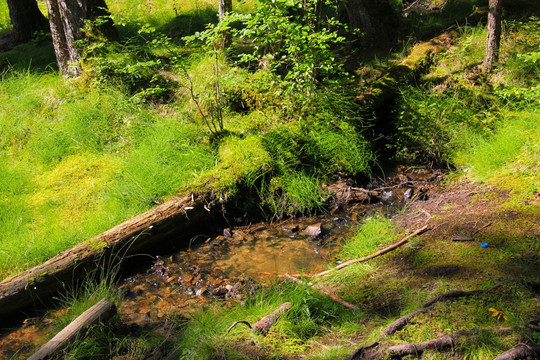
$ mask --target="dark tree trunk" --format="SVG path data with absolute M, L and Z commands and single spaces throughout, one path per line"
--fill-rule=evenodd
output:
M 484 68 L 486 72 L 491 73 L 497 62 L 499 57 L 499 50 L 502 27 L 502 0 L 489 0 L 488 29 L 486 51 L 484 61 Z
M 349 26 L 351 31 L 358 29 L 364 34 L 360 39 L 361 46 L 367 46 L 389 42 L 393 40 L 396 28 L 399 22 L 399 18 L 395 13 L 388 0 L 348 0 L 344 3 L 349 19 Z
M 104 0 L 47 0 L 50 26 L 58 65 L 63 75 L 68 77 L 80 75 L 81 70 L 79 62 L 80 62 L 81 53 L 74 42 L 84 39 L 86 35 L 83 28 L 86 20 L 94 20 L 99 17 L 104 16 L 108 16 L 107 6 Z M 116 32 L 110 19 L 96 28 L 97 32 L 109 37 L 116 37 Z
M 8 7 L 12 25 L 15 33 L 16 42 L 25 42 L 31 39 L 35 31 L 44 30 L 48 30 L 48 21 L 39 9 L 36 0 L 7 0 Z

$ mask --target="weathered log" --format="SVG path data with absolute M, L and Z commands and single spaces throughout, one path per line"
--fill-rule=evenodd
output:
M 422 233 L 430 229 L 430 228 L 427 224 L 421 228 L 413 232 L 412 234 L 408 235 L 399 241 L 377 252 L 367 256 L 360 258 L 349 260 L 331 269 L 319 273 L 315 276 L 321 276 L 326 275 L 336 270 L 338 270 L 348 266 L 354 263 L 367 261 L 391 251 L 401 246 L 406 243 L 409 239 Z
M 540 359 L 540 345 L 518 344 L 511 349 L 501 354 L 494 359 L 497 360 L 509 360 L 524 359 L 528 358 L 533 359 Z
M 233 323 L 228 329 L 226 333 L 227 335 L 237 324 L 244 324 L 248 326 L 251 331 L 264 335 L 268 334 L 269 330 L 282 314 L 283 314 L 293 305 L 289 302 L 284 303 L 278 308 L 268 315 L 262 318 L 252 325 L 248 322 L 244 320 L 240 320 Z
M 188 235 L 201 225 L 212 220 L 204 198 L 197 199 L 193 196 L 185 196 L 173 199 L 131 219 L 95 237 L 81 243 L 72 248 L 62 252 L 45 262 L 13 277 L 0 282 L 0 320 L 16 315 L 20 311 L 37 307 L 48 299 L 67 287 L 73 286 L 98 264 L 106 268 L 108 262 L 117 262 L 130 255 L 137 254 L 159 245 L 160 241 L 166 238 L 172 238 Z
M 51 356 L 64 348 L 77 337 L 83 336 L 90 326 L 100 321 L 105 321 L 111 317 L 116 313 L 116 308 L 113 302 L 103 299 L 87 310 L 74 320 L 66 327 L 44 345 L 36 352 L 27 359 L 30 360 L 38 360 L 51 358 Z
M 372 342 L 374 343 L 359 348 L 346 360 L 368 360 L 375 359 L 381 354 L 377 351 L 373 349 L 375 349 L 379 346 L 379 342 Z
M 307 283 L 288 274 L 284 274 L 283 277 L 287 279 L 295 282 L 299 284 L 312 287 L 318 289 L 320 292 L 329 297 L 336 302 L 344 306 L 353 310 L 359 310 L 359 308 L 353 304 L 349 303 L 344 300 L 340 298 L 335 294 L 329 290 L 321 286 L 318 286 L 312 283 Z

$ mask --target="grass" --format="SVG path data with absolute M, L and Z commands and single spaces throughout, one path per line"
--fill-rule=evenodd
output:
M 184 48 L 178 37 L 202 29 L 204 23 L 215 21 L 215 3 L 158 0 L 151 2 L 116 0 L 109 4 L 125 39 L 134 42 L 129 54 L 110 54 L 112 61 L 100 70 L 116 70 L 109 82 L 67 81 L 56 73 L 49 40 L 41 38 L 0 55 L 3 70 L 0 90 L 0 279 L 20 272 L 151 207 L 180 192 L 211 190 L 223 200 L 233 198 L 248 211 L 260 206 L 271 215 L 295 215 L 319 211 L 329 198 L 324 186 L 337 177 L 358 178 L 370 176 L 375 157 L 360 109 L 350 88 L 338 84 L 316 90 L 311 94 L 288 91 L 277 74 L 238 67 L 220 58 L 226 132 L 211 136 L 198 116 L 191 96 L 179 85 L 153 81 L 153 71 L 143 74 L 146 78 L 129 83 L 123 76 L 137 77 L 140 72 L 125 69 L 151 70 L 155 64 L 168 64 L 166 70 L 182 75 L 167 56 L 174 53 L 184 59 L 197 91 L 212 100 L 207 89 L 214 83 L 213 58 L 195 48 Z M 359 313 L 346 310 L 312 288 L 279 282 L 248 295 L 242 303 L 212 304 L 189 319 L 171 316 L 179 331 L 173 340 L 149 332 L 137 339 L 127 334 L 117 319 L 110 326 L 93 329 L 90 335 L 68 350 L 67 358 L 89 358 L 94 354 L 141 356 L 166 343 L 168 348 L 177 348 L 183 358 L 206 359 L 298 358 L 331 359 L 348 357 L 355 346 L 377 340 L 381 329 L 402 315 L 419 308 L 426 299 L 451 289 L 484 289 L 503 277 L 534 274 L 535 260 L 526 255 L 539 253 L 533 231 L 538 208 L 535 198 L 540 190 L 538 90 L 538 19 L 508 22 L 499 69 L 489 78 L 478 69 L 483 53 L 485 30 L 480 26 L 459 28 L 459 39 L 437 58 L 416 84 L 403 85 L 392 112 L 395 128 L 397 159 L 413 162 L 424 161 L 465 169 L 471 178 L 497 187 L 469 199 L 491 207 L 477 221 L 497 221 L 477 238 L 490 244 L 487 250 L 473 244 L 456 244 L 445 239 L 470 220 L 450 198 L 443 210 L 455 214 L 445 231 L 415 240 L 392 253 L 363 264 L 352 265 L 320 282 L 344 299 L 361 307 Z M 533 314 L 539 302 L 529 289 L 516 281 L 485 296 L 437 304 L 436 310 L 391 336 L 388 341 L 399 343 L 423 341 L 464 329 L 517 325 Z M 367 256 L 400 237 L 398 228 L 388 218 L 374 217 L 366 221 L 343 246 L 342 258 Z M 459 357 L 474 359 L 491 358 L 515 344 L 521 334 L 499 336 L 489 330 L 459 344 Z M 263 338 L 238 327 L 228 336 L 223 335 L 229 324 L 241 318 L 254 322 L 288 300 L 294 307 L 273 327 L 276 333 Z M 67 322 L 102 297 L 116 297 L 107 279 L 90 284 L 65 302 L 72 308 L 65 318 Z M 452 13 L 466 14 L 477 1 L 453 1 L 437 16 L 411 16 L 428 33 L 446 24 Z M 165 44 L 174 48 L 153 47 L 132 38 L 145 22 L 174 38 Z M 157 97 L 139 95 L 165 85 L 168 96 Z M 5 5 L 0 5 L 0 32 L 8 29 Z M 490 307 L 502 311 L 509 320 L 492 318 Z M 253 2 L 240 2 L 233 6 L 248 13 Z M 430 351 L 425 358 L 449 358 Z

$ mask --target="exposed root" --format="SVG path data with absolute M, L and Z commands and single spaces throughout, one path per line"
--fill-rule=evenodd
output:
M 511 349 L 501 354 L 494 359 L 496 360 L 503 360 L 528 359 L 540 359 L 540 345 L 530 345 L 521 343 L 515 346 Z

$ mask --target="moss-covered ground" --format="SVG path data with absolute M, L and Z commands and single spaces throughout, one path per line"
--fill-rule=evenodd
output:
M 190 318 L 173 314 L 162 324 L 153 324 L 140 333 L 133 332 L 117 319 L 107 326 L 97 327 L 63 354 L 66 359 L 99 358 L 134 359 L 165 356 L 188 359 L 346 359 L 356 348 L 379 340 L 381 351 L 391 344 L 417 343 L 464 330 L 486 330 L 458 340 L 450 350 L 425 352 L 423 359 L 491 359 L 521 342 L 540 344 L 539 334 L 522 328 L 522 323 L 540 317 L 539 291 L 540 151 L 540 22 L 533 3 L 522 0 L 523 10 L 510 5 L 506 17 L 500 63 L 492 75 L 481 70 L 486 34 L 479 1 L 438 1 L 403 20 L 411 40 L 400 43 L 404 51 L 373 59 L 367 55 L 348 80 L 303 92 L 283 81 L 283 74 L 238 65 L 225 56 L 214 57 L 193 45 L 188 45 L 179 37 L 203 30 L 206 23 L 216 21 L 216 4 L 202 1 L 117 1 L 108 2 L 124 42 L 106 46 L 105 55 L 88 54 L 85 77 L 68 81 L 57 73 L 50 41 L 43 35 L 0 55 L 0 279 L 14 275 L 177 194 L 192 191 L 212 192 L 219 199 L 245 211 L 256 210 L 269 218 L 323 211 L 330 201 L 326 186 L 339 177 L 366 183 L 387 155 L 410 166 L 429 164 L 447 169 L 444 182 L 422 199 L 406 204 L 393 219 L 378 218 L 368 219 L 352 238 L 343 241 L 340 260 L 367 255 L 427 223 L 432 229 L 385 255 L 314 280 L 360 310 L 346 309 L 315 289 L 283 281 L 258 289 L 237 303 L 212 303 Z M 438 36 L 456 21 L 459 25 L 436 52 L 429 56 L 412 78 L 393 84 L 392 100 L 381 109 L 370 109 L 357 101 L 397 63 L 417 62 L 415 55 L 430 44 L 413 47 L 423 39 Z M 381 336 L 382 329 L 401 316 L 420 308 L 427 299 L 451 290 L 484 290 L 498 283 L 502 285 L 488 293 L 441 302 L 391 336 Z M 238 327 L 225 336 L 228 325 L 237 320 L 255 321 L 288 300 L 294 305 L 265 338 Z M 204 116 L 212 116 L 216 64 L 221 72 L 224 131 L 211 131 Z M 88 292 L 116 297 L 109 282 L 104 287 L 73 295 L 64 322 L 80 313 L 86 305 L 98 300 Z M 153 68 L 164 64 L 166 71 L 189 80 L 180 84 L 154 75 Z M 10 29 L 6 6 L 0 5 L 0 32 Z M 233 4 L 240 13 L 252 12 L 256 2 L 247 1 Z M 474 10 L 477 26 L 461 21 Z M 183 59 L 182 66 L 171 66 L 173 55 Z M 474 241 L 453 241 L 453 237 L 471 237 Z M 253 44 L 242 44 L 231 53 L 239 52 Z

